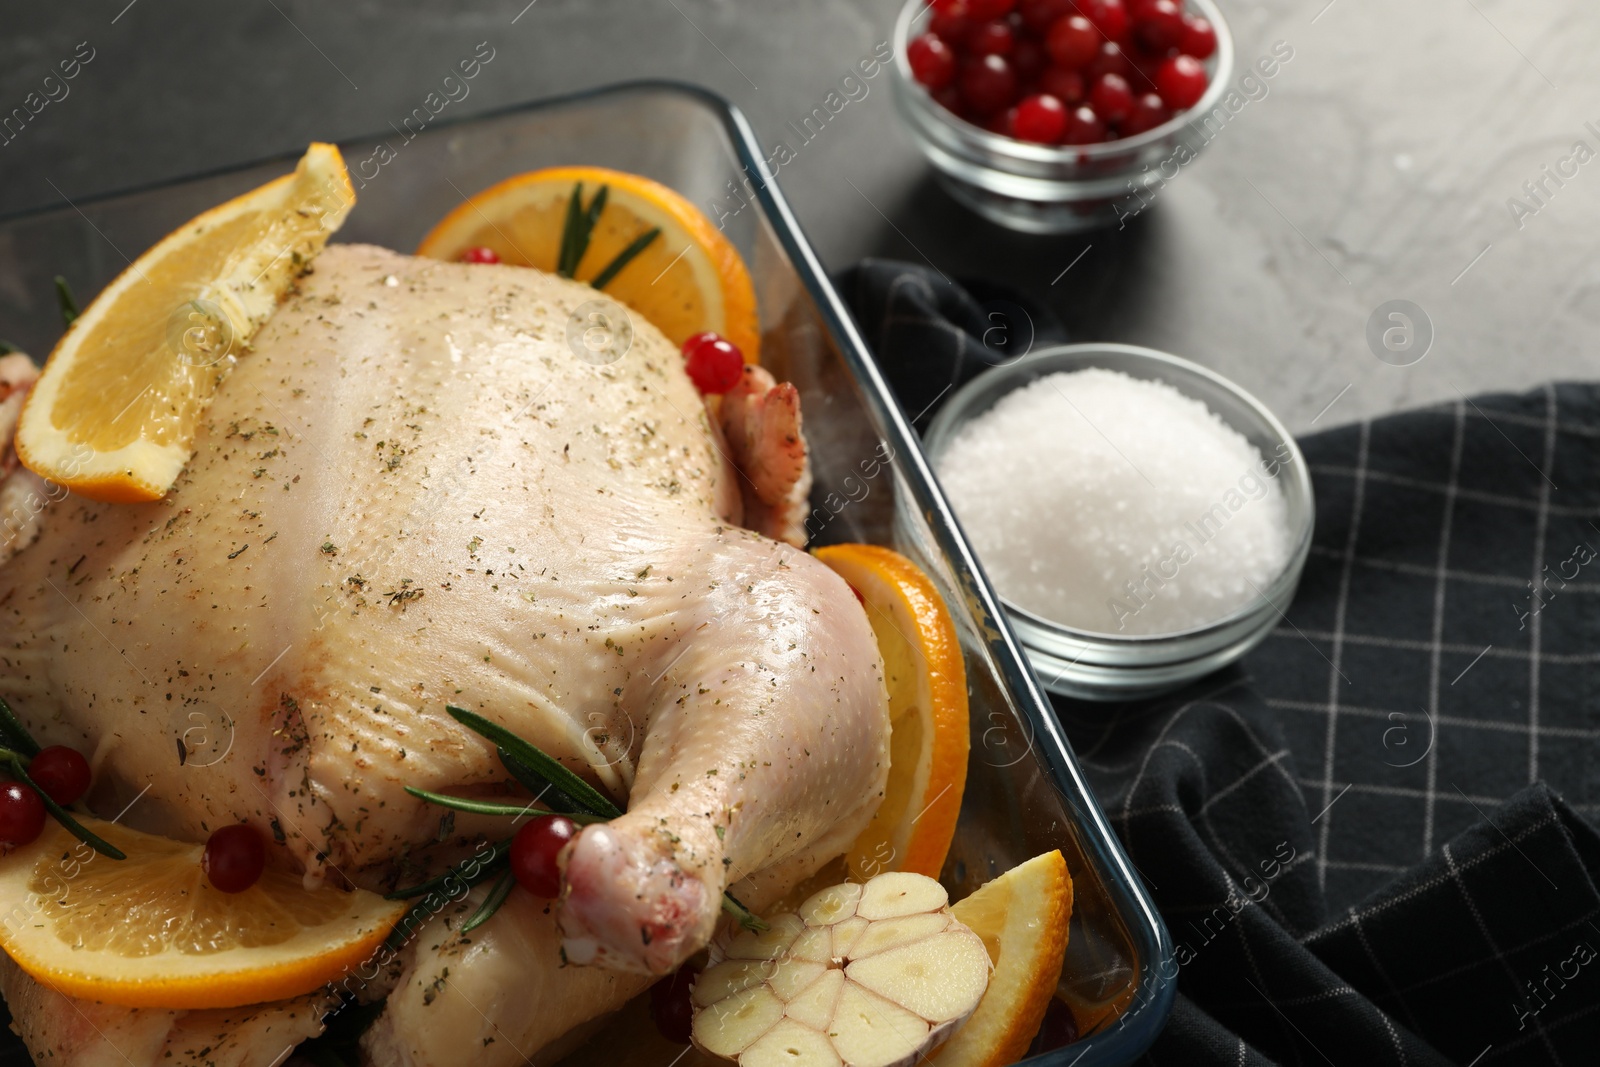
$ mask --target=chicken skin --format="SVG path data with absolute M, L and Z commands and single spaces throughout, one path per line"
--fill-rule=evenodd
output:
M 277 843 L 273 861 L 303 869 L 308 886 L 392 888 L 403 866 L 447 838 L 466 848 L 471 835 L 404 787 L 468 794 L 504 791 L 507 777 L 491 746 L 449 718 L 448 703 L 506 725 L 615 797 L 625 815 L 584 829 L 565 851 L 563 897 L 506 908 L 483 951 L 454 960 L 447 981 L 473 987 L 473 966 L 542 993 L 540 1003 L 443 997 L 405 1018 L 399 1004 L 449 933 L 416 937 L 374 1040 L 385 1064 L 446 1065 L 452 1026 L 524 1035 L 472 1050 L 479 1067 L 521 1063 L 543 1044 L 615 1006 L 706 944 L 728 886 L 759 907 L 848 847 L 876 810 L 887 776 L 889 723 L 881 660 L 867 619 L 846 583 L 803 551 L 734 524 L 752 499 L 776 515 L 808 479 L 793 389 L 747 375 L 737 422 L 715 427 L 671 343 L 636 316 L 631 350 L 613 364 L 589 363 L 567 337 L 592 288 L 524 268 L 433 262 L 362 246 L 329 246 L 224 381 L 177 487 L 160 503 L 116 506 L 51 495 L 0 569 L 1 690 L 38 738 L 93 753 L 96 806 L 142 828 L 192 840 L 241 819 Z M 565 965 L 603 968 L 610 978 L 563 983 Z

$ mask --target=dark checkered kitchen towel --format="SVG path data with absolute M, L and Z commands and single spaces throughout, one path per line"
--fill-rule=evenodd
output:
M 1519 396 L 1489 395 L 1332 430 L 1302 440 L 1318 498 L 1315 546 L 1288 618 L 1244 663 L 1165 700 L 1117 705 L 1055 704 L 1096 792 L 1165 917 L 1178 949 L 1179 1003 L 1147 1060 L 1153 1064 L 1600 1065 L 1600 836 L 1591 823 L 1600 807 L 1600 384 L 1556 384 Z M 841 288 L 911 413 L 1006 354 L 995 342 L 1030 330 L 1012 303 L 971 295 L 921 267 L 870 261 L 842 278 Z

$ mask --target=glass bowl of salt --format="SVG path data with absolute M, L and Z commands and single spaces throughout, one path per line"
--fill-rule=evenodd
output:
M 1284 620 L 1310 549 L 1314 520 L 1313 492 L 1303 456 L 1285 426 L 1250 393 L 1202 366 L 1155 350 L 1115 344 L 1081 344 L 1046 349 L 984 373 L 955 392 L 931 425 L 924 445 L 952 507 L 1004 603 L 1012 625 L 1047 690 L 1089 701 L 1136 699 L 1175 690 L 1240 658 Z

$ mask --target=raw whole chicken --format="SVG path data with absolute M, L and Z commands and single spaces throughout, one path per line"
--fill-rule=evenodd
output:
M 544 1063 L 580 1025 L 616 1007 L 707 943 L 726 886 L 757 908 L 848 847 L 875 811 L 887 776 L 889 723 L 881 660 L 864 612 L 846 583 L 801 550 L 736 524 L 742 516 L 772 535 L 794 537 L 809 480 L 794 389 L 753 368 L 712 418 L 669 341 L 640 319 L 626 357 L 598 367 L 574 355 L 567 322 L 594 290 L 526 268 L 441 263 L 348 244 L 328 247 L 223 384 L 177 488 L 158 504 L 109 506 L 66 496 L 17 468 L 3 491 L 45 498 L 0 565 L 1 690 L 40 740 L 93 752 L 96 808 L 143 828 L 196 841 L 221 824 L 245 818 L 279 843 L 274 861 L 302 869 L 307 884 L 350 883 L 386 890 L 436 849 L 467 849 L 482 825 L 449 822 L 402 787 L 471 794 L 503 790 L 507 778 L 490 746 L 446 716 L 451 702 L 506 725 L 611 793 L 627 812 L 610 824 L 587 826 L 564 855 L 565 893 L 558 903 L 520 894 L 469 940 L 452 934 L 470 901 L 436 918 L 365 995 L 394 990 L 364 1044 L 370 1062 L 389 1067 Z M 88 1064 L 60 1034 L 82 1032 L 82 1008 L 11 973 L 6 988 L 21 1030 L 58 1065 Z M 283 1045 L 237 1062 L 270 1065 Z M 188 1060 L 139 1055 L 134 1067 Z M 171 1046 L 159 1033 L 139 1048 Z

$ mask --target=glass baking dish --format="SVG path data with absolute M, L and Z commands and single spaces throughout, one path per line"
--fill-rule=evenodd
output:
M 752 268 L 760 308 L 764 365 L 799 388 L 816 472 L 809 528 L 815 543 L 862 541 L 891 545 L 921 563 L 939 585 L 961 632 L 971 697 L 972 756 L 965 803 L 943 878 L 955 898 L 1040 851 L 1062 849 L 1076 886 L 1068 956 L 1058 990 L 1087 1036 L 1026 1061 L 1056 1067 L 1098 1067 L 1132 1062 L 1152 1041 L 1170 1010 L 1177 974 L 1167 933 L 1099 808 L 982 572 L 934 481 L 916 438 L 775 183 L 762 182 L 764 152 L 745 118 L 722 98 L 688 85 L 652 82 L 626 84 L 528 105 L 460 122 L 437 122 L 408 139 L 399 130 L 342 145 L 359 200 L 338 239 L 410 250 L 432 223 L 472 193 L 513 173 L 556 164 L 596 164 L 648 175 L 684 193 L 725 229 Z M 51 276 L 60 274 L 87 300 L 148 246 L 193 215 L 289 169 L 291 156 L 229 170 L 0 219 L 0 336 L 40 357 L 61 332 Z M 0 1038 L 0 1062 L 27 1062 L 14 1038 Z

